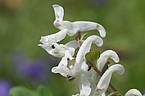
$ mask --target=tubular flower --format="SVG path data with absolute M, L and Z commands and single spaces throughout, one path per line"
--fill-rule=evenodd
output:
M 95 96 L 102 96 L 102 94 L 103 94 L 107 91 L 111 78 L 113 72 L 115 71 L 120 74 L 122 75 L 123 74 L 125 70 L 123 66 L 119 64 L 114 64 L 116 65 L 113 65 L 107 69 L 103 75 L 100 79 L 97 85 L 97 90 L 94 95 Z
M 82 68 L 83 69 L 85 65 L 83 65 L 85 61 L 86 63 L 86 58 L 85 57 L 86 53 L 90 51 L 92 43 L 93 43 L 100 47 L 101 46 L 103 45 L 103 40 L 98 36 L 93 35 L 89 37 L 84 41 L 79 50 L 76 57 L 76 61 L 73 69 L 75 73 L 75 70 L 77 73 L 78 68 Z
M 84 62 L 86 62 L 85 55 L 88 51 L 89 53 L 89 51 L 91 47 L 92 43 L 94 43 L 98 46 L 102 46 L 103 42 L 103 40 L 99 37 L 94 35 L 89 37 L 82 43 L 82 44 L 77 54 L 74 66 L 72 67 L 74 68 L 69 69 L 70 71 L 69 72 L 63 69 L 68 69 L 68 66 L 63 66 L 59 67 L 59 71 L 58 69 L 57 73 L 64 74 L 68 74 L 70 76 L 74 76 L 74 77 L 80 73 L 80 72 L 85 71 L 89 68 L 88 67 L 86 63 Z M 62 65 L 63 62 L 63 65 L 68 65 L 64 63 L 68 63 L 65 61 L 66 59 L 65 57 L 65 60 L 62 60 L 61 59 L 61 63 L 58 63 Z M 60 66 L 59 64 L 58 66 Z M 53 70 L 52 72 L 54 72 Z M 64 73 L 61 73 L 62 72 Z
M 66 45 L 54 43 L 48 44 L 49 43 L 45 43 L 37 45 L 41 47 L 44 49 L 51 55 L 57 57 L 61 57 L 65 56 L 65 51 L 68 50 L 71 54 L 73 57 L 75 50 L 75 49 L 71 47 L 67 47 Z
M 63 76 L 68 78 L 68 80 L 71 80 L 73 78 L 78 77 L 79 79 L 80 92 L 80 96 L 89 96 L 89 95 L 91 92 L 91 87 L 89 86 L 92 86 L 91 83 L 92 82 L 93 86 L 96 85 L 92 81 L 92 79 L 95 79 L 95 76 L 93 76 L 97 74 L 94 74 L 94 70 L 90 70 L 90 72 L 88 72 L 88 65 L 86 63 L 85 54 L 90 50 L 92 43 L 94 43 L 98 46 L 102 46 L 103 42 L 103 40 L 99 37 L 94 35 L 89 37 L 82 43 L 82 44 L 80 48 L 76 57 L 75 63 L 74 66 L 71 67 L 73 68 L 69 68 L 68 63 L 68 54 L 66 53 L 64 57 L 62 59 L 57 67 L 53 67 L 52 70 L 53 73 L 59 73 Z
M 68 74 L 66 74 L 70 72 L 70 69 L 68 67 L 68 59 L 71 60 L 74 58 L 72 57 L 70 52 L 68 50 L 66 51 L 65 52 L 65 56 L 63 57 L 58 65 L 58 66 L 52 68 L 51 71 L 54 73 L 60 73 L 62 76 L 67 77 Z
M 59 5 L 55 4 L 54 6 L 53 4 L 54 14 L 55 12 L 55 17 L 54 26 L 59 29 L 62 30 L 67 29 L 67 33 L 70 37 L 71 36 L 77 33 L 78 32 L 93 30 L 97 29 L 99 32 L 101 37 L 105 37 L 106 36 L 106 32 L 103 26 L 95 22 L 85 21 L 74 21 L 76 22 L 64 21 L 63 19 L 64 15 L 64 11 L 63 7 L 62 7 Z
M 131 89 L 124 95 L 127 96 L 142 96 L 142 94 L 136 89 Z
M 66 37 L 67 30 L 65 29 L 63 30 L 62 30 L 56 33 L 50 35 L 44 36 L 41 37 L 40 42 L 44 44 L 45 43 L 50 44 L 58 42 L 62 40 Z
M 96 65 L 99 71 L 103 71 L 102 70 L 104 66 L 107 62 L 110 57 L 115 63 L 118 63 L 119 61 L 119 57 L 115 51 L 111 50 L 107 50 L 102 53 L 97 61 L 97 64 Z

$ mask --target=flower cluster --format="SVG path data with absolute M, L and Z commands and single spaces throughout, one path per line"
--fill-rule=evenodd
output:
M 61 60 L 58 66 L 53 67 L 51 71 L 54 73 L 58 73 L 66 78 L 70 81 L 77 79 L 79 83 L 79 86 L 80 90 L 79 94 L 73 95 L 71 96 L 104 96 L 108 94 L 111 96 L 117 94 L 117 96 L 119 96 L 119 94 L 112 84 L 110 82 L 112 75 L 113 72 L 116 72 L 121 75 L 123 74 L 125 70 L 123 66 L 120 64 L 118 64 L 120 60 L 118 55 L 115 51 L 111 50 L 107 50 L 101 53 L 97 50 L 93 51 L 91 51 L 92 45 L 93 43 L 97 47 L 101 47 L 103 44 L 103 39 L 106 35 L 106 32 L 103 26 L 95 22 L 85 21 L 78 21 L 72 22 L 63 20 L 64 14 L 64 9 L 60 5 L 55 4 L 53 7 L 55 15 L 55 17 L 54 26 L 60 30 L 60 31 L 54 34 L 49 35 L 41 37 L 40 41 L 42 44 L 37 45 L 40 46 L 47 51 L 50 55 L 61 58 Z M 100 36 L 94 35 L 90 36 L 85 39 L 81 38 L 81 33 L 82 35 L 84 31 L 89 31 L 92 30 L 98 30 Z M 76 35 L 77 39 L 78 40 L 72 40 L 65 44 L 58 44 L 61 40 L 65 39 L 66 35 L 71 36 Z M 124 95 L 127 96 L 142 96 L 142 94 L 136 89 L 131 89 Z M 105 65 L 107 65 L 109 61 L 110 58 L 115 64 L 114 64 L 106 69 L 105 72 L 102 71 Z M 114 92 L 109 92 L 108 87 L 112 88 Z

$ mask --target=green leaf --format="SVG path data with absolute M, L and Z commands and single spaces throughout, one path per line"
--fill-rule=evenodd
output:
M 122 96 L 119 91 L 115 91 L 117 92 L 113 92 L 108 95 L 109 96 Z
M 14 87 L 10 90 L 10 96 L 40 96 L 38 93 L 32 90 L 28 89 L 24 87 L 18 86 Z
M 39 85 L 37 88 L 38 93 L 39 91 L 40 96 L 53 96 L 53 95 L 49 88 L 43 85 Z
M 93 65 L 96 64 L 97 61 L 100 55 L 100 52 L 98 51 L 91 51 L 89 52 L 85 55 L 85 57 L 87 61 L 86 62 L 88 65 L 93 67 L 97 65 Z

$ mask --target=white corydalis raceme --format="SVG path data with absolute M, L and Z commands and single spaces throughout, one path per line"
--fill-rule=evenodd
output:
M 127 96 L 142 96 L 142 94 L 140 93 L 141 92 L 136 89 L 131 89 L 124 95 Z
M 82 44 L 77 54 L 75 63 L 73 67 L 69 69 L 69 73 L 68 71 L 66 71 L 68 68 L 68 66 L 62 66 L 57 69 L 57 73 L 64 74 L 68 74 L 70 76 L 74 76 L 74 77 L 83 71 L 86 71 L 87 69 L 88 67 L 86 63 L 84 62 L 86 62 L 85 55 L 88 51 L 89 53 L 89 51 L 91 47 L 92 43 L 94 43 L 98 46 L 102 46 L 103 44 L 103 40 L 98 36 L 93 35 L 93 36 L 88 37 Z M 64 65 L 66 65 L 69 63 L 65 62 L 62 62 L 60 64 L 64 63 L 62 64 Z M 82 69 L 82 67 L 83 65 L 83 68 L 87 68 L 86 69 Z M 67 64 L 63 64 L 65 63 L 67 63 Z M 85 65 L 87 67 L 84 67 Z M 64 70 L 65 68 L 66 70 Z
M 55 4 L 54 6 L 53 4 L 54 14 L 55 12 L 55 17 L 54 26 L 59 29 L 62 30 L 67 29 L 67 33 L 70 37 L 71 36 L 77 33 L 77 32 L 88 31 L 97 29 L 99 32 L 101 37 L 105 37 L 106 36 L 106 32 L 103 26 L 95 22 L 85 21 L 74 21 L 76 22 L 65 21 L 63 20 L 64 14 L 64 9 L 59 5 Z
M 102 96 L 102 94 L 103 94 L 107 91 L 111 78 L 113 72 L 116 71 L 117 73 L 122 75 L 123 74 L 125 70 L 123 66 L 119 64 L 114 64 L 116 65 L 113 65 L 107 69 L 100 79 L 97 85 L 97 89 L 96 87 L 97 91 L 96 90 L 93 96 Z
M 67 64 L 68 66 L 67 58 L 63 57 L 61 61 L 57 67 L 53 67 L 52 70 L 53 73 L 59 73 L 63 76 L 65 77 L 69 76 L 72 77 L 76 77 L 76 75 L 79 79 L 80 83 L 79 82 L 80 88 L 80 96 L 89 96 L 90 92 L 91 94 L 91 90 L 90 86 L 91 86 L 89 79 L 90 81 L 93 77 L 92 78 L 92 73 L 91 75 L 89 71 L 88 73 L 88 67 L 86 63 L 85 54 L 90 50 L 92 43 L 94 43 L 98 46 L 102 46 L 103 44 L 103 40 L 98 36 L 93 35 L 93 36 L 88 37 L 82 44 L 77 54 L 75 63 L 73 67 L 72 68 L 68 68 Z
M 102 70 L 104 66 L 107 62 L 110 57 L 115 63 L 118 63 L 120 61 L 119 58 L 119 57 L 115 51 L 111 50 L 107 50 L 102 53 L 97 61 L 97 64 L 96 65 L 99 71 L 103 71 Z

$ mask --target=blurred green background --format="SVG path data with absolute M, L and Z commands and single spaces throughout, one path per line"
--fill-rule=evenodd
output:
M 145 69 L 144 71 L 145 65 L 145 31 L 145 0 L 128 0 L 124 1 L 118 0 L 1 0 L 0 3 L 0 79 L 6 80 L 12 83 L 12 86 L 20 85 L 29 88 L 33 89 L 37 85 L 41 83 L 35 84 L 31 84 L 34 82 L 26 79 L 22 78 L 16 74 L 15 69 L 14 62 L 12 62 L 13 56 L 17 51 L 21 51 L 25 53 L 29 59 L 34 61 L 40 58 L 50 59 L 51 57 L 51 62 L 48 59 L 48 66 L 47 75 L 48 77 L 44 83 L 51 91 L 54 96 L 69 96 L 75 92 L 77 92 L 74 86 L 73 87 L 74 82 L 69 82 L 59 75 L 51 73 L 52 66 L 57 65 L 59 60 L 51 56 L 41 48 L 37 46 L 39 43 L 40 37 L 45 35 L 60 31 L 53 26 L 53 22 L 55 18 L 52 6 L 54 4 L 59 4 L 63 6 L 65 10 L 65 15 L 64 19 L 72 21 L 83 20 L 98 22 L 104 26 L 107 32 L 107 36 L 104 39 L 104 44 L 101 50 L 111 49 L 117 51 L 120 57 L 121 61 L 120 63 L 125 67 L 126 71 L 123 76 L 119 76 L 118 74 L 114 74 L 112 80 L 113 83 L 121 93 L 125 94 L 124 93 L 131 88 L 136 88 L 141 91 L 145 91 Z M 96 31 L 91 31 L 91 34 L 95 34 L 99 35 Z M 53 60 L 56 61 L 54 65 L 50 62 L 54 63 Z

